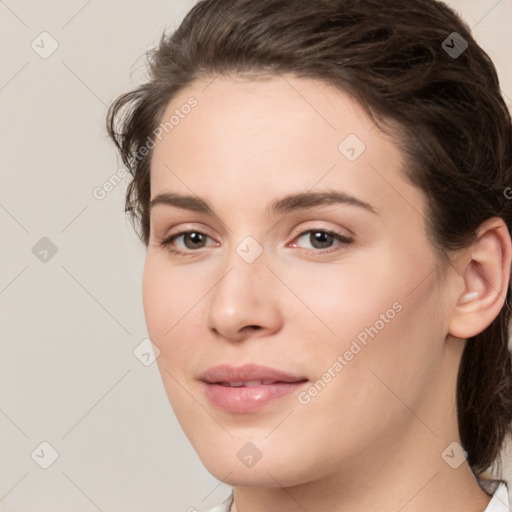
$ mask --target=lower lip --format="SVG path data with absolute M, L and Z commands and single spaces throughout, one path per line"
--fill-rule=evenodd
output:
M 251 387 L 230 387 L 219 384 L 212 384 L 204 382 L 205 392 L 210 401 L 219 408 L 231 413 L 248 413 L 257 411 L 269 403 L 277 399 L 297 391 L 308 382 L 306 381 L 290 383 L 276 383 L 265 385 L 259 385 Z

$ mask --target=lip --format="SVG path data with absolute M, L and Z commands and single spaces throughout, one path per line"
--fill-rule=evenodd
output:
M 214 405 L 223 410 L 232 413 L 245 413 L 254 412 L 262 408 L 269 403 L 277 399 L 299 390 L 308 381 L 307 377 L 292 374 L 269 367 L 253 364 L 248 364 L 237 367 L 224 364 L 210 368 L 199 377 L 207 397 Z M 268 382 L 250 386 L 230 387 L 225 384 L 230 383 L 250 382 L 251 381 L 268 381 Z

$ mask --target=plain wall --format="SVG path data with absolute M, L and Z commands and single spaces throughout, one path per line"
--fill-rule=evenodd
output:
M 147 336 L 141 301 L 141 277 L 145 251 L 124 215 L 125 179 L 100 200 L 94 194 L 120 167 L 112 144 L 106 139 L 105 118 L 108 104 L 143 78 L 144 52 L 156 43 L 165 27 L 176 27 L 194 1 L 53 0 L 45 2 L 8 0 L 0 3 L 0 41 L 3 49 L 0 76 L 1 135 L 0 211 L 0 325 L 1 331 L 0 392 L 0 510 L 27 512 L 89 512 L 97 510 L 113 512 L 204 510 L 223 499 L 230 489 L 206 472 L 176 421 L 164 391 L 156 365 L 145 366 L 132 353 Z M 472 27 L 477 40 L 497 64 L 506 98 L 512 97 L 511 48 L 512 0 L 453 0 L 447 3 L 457 8 Z M 47 470 L 40 466 L 51 462 L 52 450 L 41 442 L 48 442 L 59 456 Z M 512 462 L 508 456 L 506 477 L 512 482 Z M 51 50 L 56 40 L 58 47 L 52 55 L 42 59 Z

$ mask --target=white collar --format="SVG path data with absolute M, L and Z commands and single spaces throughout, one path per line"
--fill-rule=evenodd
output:
M 509 512 L 510 508 L 507 483 L 505 481 L 501 481 L 496 489 L 490 502 L 487 507 L 483 512 Z

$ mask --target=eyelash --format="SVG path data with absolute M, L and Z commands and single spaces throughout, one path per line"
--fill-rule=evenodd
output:
M 188 257 L 193 256 L 202 249 L 183 251 L 172 248 L 171 245 L 175 240 L 181 236 L 193 233 L 199 234 L 211 238 L 207 235 L 197 230 L 188 230 L 172 234 L 164 239 L 159 244 L 160 246 L 166 248 L 172 255 L 184 256 Z M 331 230 L 323 229 L 309 229 L 298 233 L 294 236 L 294 240 L 310 233 L 322 233 L 331 236 L 340 242 L 341 246 L 350 244 L 354 241 L 353 239 Z M 342 250 L 339 247 L 334 249 L 328 248 L 327 250 L 319 249 L 301 249 L 309 254 L 317 255 L 322 254 L 328 254 Z

